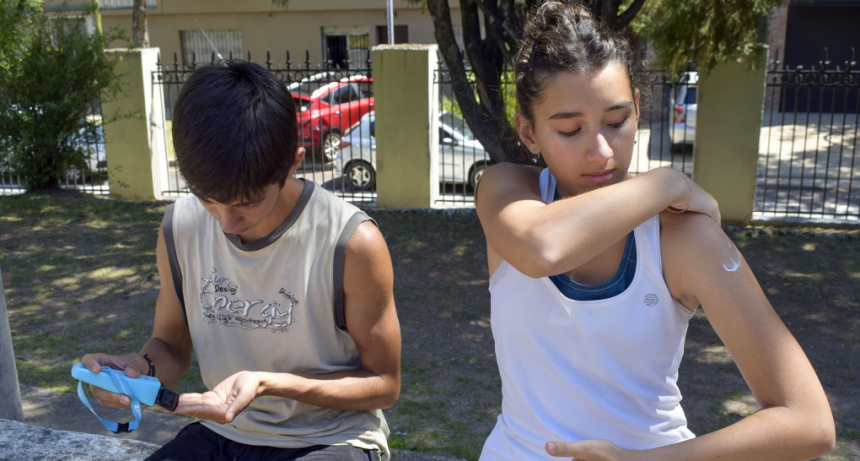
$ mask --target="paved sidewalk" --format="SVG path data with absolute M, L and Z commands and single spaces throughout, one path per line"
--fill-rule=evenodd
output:
M 180 429 L 193 421 L 193 419 L 148 408 L 144 409 L 141 425 L 134 433 L 118 435 L 110 433 L 80 402 L 76 394 L 54 392 L 31 386 L 20 387 L 26 424 L 10 421 L 0 420 L 0 461 L 8 459 L 73 460 L 86 459 L 99 460 L 127 460 L 142 459 L 160 446 L 171 440 Z M 392 449 L 395 461 L 459 461 L 454 459 Z M 131 419 L 131 411 L 102 408 L 93 403 L 102 418 L 115 421 L 126 421 Z M 47 445 L 46 452 L 34 451 L 33 446 Z M 97 452 L 103 454 L 93 455 L 89 449 L 94 445 L 99 447 Z M 33 429 L 32 425 L 54 430 Z M 13 453 L 26 454 L 25 458 L 17 456 Z M 67 455 L 58 457 L 57 453 L 67 453 Z M 58 446 L 50 447 L 56 443 L 62 443 Z M 126 453 L 121 456 L 115 453 Z

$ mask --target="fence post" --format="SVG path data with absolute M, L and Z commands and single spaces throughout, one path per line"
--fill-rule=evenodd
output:
M 23 422 L 24 418 L 12 341 L 2 280 L 2 274 L 0 274 L 0 419 L 14 420 Z
M 105 146 L 111 197 L 132 200 L 153 200 L 160 198 L 162 190 L 167 186 L 167 157 L 164 136 L 164 106 L 162 85 L 154 84 L 152 71 L 157 70 L 158 48 L 131 50 L 111 50 L 124 55 L 117 71 L 122 75 L 123 91 L 115 100 L 102 102 L 103 117 L 108 118 L 118 114 L 120 119 L 106 123 L 104 128 Z
M 756 180 L 766 78 L 766 66 L 767 48 L 763 46 L 752 58 L 739 62 L 734 61 L 720 64 L 707 75 L 700 75 L 698 86 L 697 117 L 693 162 L 693 179 L 719 202 L 723 222 L 748 224 L 752 218 L 756 187 Z
M 433 205 L 439 193 L 438 164 L 438 118 L 438 90 L 433 78 L 437 61 L 437 45 L 405 45 L 381 45 L 373 48 L 376 156 L 377 172 L 377 203 L 382 208 L 428 208 Z

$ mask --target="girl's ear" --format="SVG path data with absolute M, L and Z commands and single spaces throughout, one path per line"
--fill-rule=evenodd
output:
M 521 112 L 516 112 L 515 117 L 516 128 L 520 139 L 526 147 L 532 154 L 537 155 L 541 152 L 540 148 L 534 136 L 534 129 L 531 121 Z

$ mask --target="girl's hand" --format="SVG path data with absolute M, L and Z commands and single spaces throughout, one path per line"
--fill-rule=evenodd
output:
M 569 458 L 578 461 L 624 461 L 629 459 L 630 451 L 618 447 L 608 440 L 586 440 L 577 442 L 548 442 L 545 447 L 547 453 L 554 457 Z
M 719 227 L 721 224 L 721 217 L 718 203 L 710 194 L 699 186 L 683 173 L 679 171 L 675 170 L 678 174 L 686 183 L 688 187 L 683 199 L 671 204 L 670 207 L 677 210 L 684 210 L 703 214 L 709 216 Z

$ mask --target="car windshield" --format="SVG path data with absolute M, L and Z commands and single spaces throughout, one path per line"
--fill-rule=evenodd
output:
M 293 98 L 296 106 L 297 112 L 304 112 L 308 110 L 312 104 L 312 101 L 307 99 L 299 98 Z
M 448 126 L 462 136 L 466 140 L 471 141 L 475 140 L 474 136 L 464 119 L 452 113 L 445 112 L 440 115 L 440 122 Z

